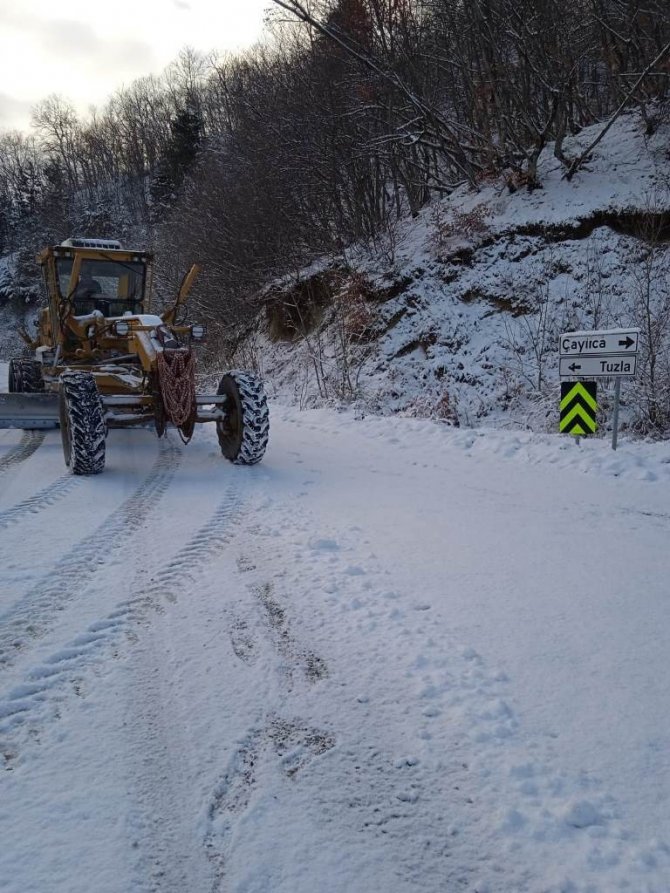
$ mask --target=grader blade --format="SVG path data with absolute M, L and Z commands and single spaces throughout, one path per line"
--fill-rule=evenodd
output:
M 31 393 L 16 393 L 6 394 L 2 393 L 0 397 L 0 429 L 14 428 L 21 429 L 47 429 L 59 427 L 59 403 L 57 394 Z

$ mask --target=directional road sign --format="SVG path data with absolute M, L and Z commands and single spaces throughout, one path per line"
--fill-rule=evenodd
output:
M 559 373 L 561 378 L 572 377 L 578 378 L 619 377 L 633 377 L 636 372 L 636 355 L 620 354 L 618 355 L 588 356 L 581 355 L 573 357 L 569 356 L 561 356 L 559 362 Z
M 598 356 L 622 354 L 634 355 L 638 352 L 639 329 L 614 329 L 610 330 L 563 333 L 560 337 L 560 356 Z
M 597 392 L 597 382 L 562 382 L 561 387 L 560 422 L 559 427 L 560 432 L 582 436 L 596 432 Z

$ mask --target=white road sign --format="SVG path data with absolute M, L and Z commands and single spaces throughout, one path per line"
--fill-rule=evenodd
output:
M 636 355 L 623 354 L 598 357 L 594 356 L 560 357 L 559 366 L 559 373 L 561 378 L 570 377 L 576 377 L 582 379 L 588 379 L 602 377 L 631 377 L 635 375 L 636 369 Z
M 603 356 L 612 354 L 623 355 L 635 355 L 638 350 L 639 329 L 612 329 L 614 330 L 592 331 L 564 333 L 560 337 L 560 356 Z

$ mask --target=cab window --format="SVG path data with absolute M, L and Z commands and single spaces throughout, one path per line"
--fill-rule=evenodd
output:
M 70 297 L 74 304 L 75 315 L 85 315 L 97 310 L 107 317 L 120 316 L 127 312 L 135 314 L 142 312 L 145 286 L 145 267 L 144 263 L 101 260 L 82 260 L 80 267 L 80 274 L 77 283 L 71 283 L 73 258 L 59 258 L 56 263 L 59 291 L 62 298 Z

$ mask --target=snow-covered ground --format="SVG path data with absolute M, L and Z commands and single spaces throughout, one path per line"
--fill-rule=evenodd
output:
M 5 893 L 211 893 L 404 893 L 408 891 L 495 893 L 666 893 L 670 888 L 670 600 L 670 444 L 623 444 L 615 455 L 606 444 L 488 430 L 464 431 L 412 419 L 364 419 L 327 410 L 303 411 L 273 406 L 270 448 L 261 466 L 237 469 L 221 459 L 213 430 L 202 427 L 187 448 L 173 435 L 161 443 L 149 431 L 110 432 L 105 474 L 75 479 L 63 467 L 58 433 L 0 432 L 0 889 Z

